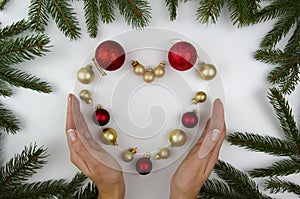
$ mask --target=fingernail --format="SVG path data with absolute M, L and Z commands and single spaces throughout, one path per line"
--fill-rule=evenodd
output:
M 219 138 L 220 134 L 220 130 L 218 129 L 213 129 L 211 136 L 211 140 L 215 142 L 217 142 Z
M 68 102 L 72 101 L 71 100 L 71 98 L 72 94 L 69 94 L 68 97 Z
M 69 129 L 67 132 L 69 136 L 69 139 L 72 141 L 70 142 L 74 142 L 76 140 L 77 136 L 76 132 L 72 129 Z
M 205 138 L 204 139 L 199 151 L 199 156 L 198 154 L 199 159 L 201 159 L 207 156 L 214 147 L 220 136 L 220 130 L 218 129 L 213 129 L 212 131 L 208 132 Z

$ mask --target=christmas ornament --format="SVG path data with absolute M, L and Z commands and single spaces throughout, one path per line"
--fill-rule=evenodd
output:
M 123 161 L 128 162 L 132 161 L 134 157 L 134 155 L 136 152 L 136 148 L 131 148 L 127 150 L 122 153 L 122 157 Z
M 133 61 L 132 64 L 134 73 L 137 75 L 141 75 L 140 76 L 144 74 L 145 70 L 145 67 L 137 61 Z
M 107 128 L 103 129 L 103 131 L 100 137 L 100 140 L 104 143 L 102 144 L 111 145 L 117 145 L 117 135 L 116 131 L 112 128 Z
M 164 148 L 160 149 L 160 150 L 155 156 L 156 159 L 166 159 L 170 157 L 170 150 L 167 148 Z
M 214 65 L 210 64 L 207 64 L 203 62 L 201 63 L 199 63 L 199 76 L 204 80 L 209 80 L 213 79 L 216 75 L 217 71 Z
M 171 144 L 172 147 L 179 147 L 185 144 L 186 140 L 186 136 L 184 132 L 179 129 L 176 129 L 172 131 L 169 136 L 169 140 Z
M 184 127 L 189 128 L 194 128 L 198 123 L 198 115 L 197 117 L 196 112 L 195 110 L 191 112 L 187 112 L 183 114 L 182 119 L 182 123 Z
M 152 163 L 150 159 L 150 156 L 146 155 L 147 156 L 140 158 L 141 159 L 137 160 L 136 165 L 136 170 L 139 174 L 144 175 L 146 175 L 150 173 L 152 169 Z
M 156 78 L 160 78 L 164 76 L 165 74 L 165 64 L 164 62 L 160 62 L 160 64 L 156 67 L 154 68 L 153 72 Z
M 96 123 L 97 124 L 101 126 L 102 126 L 106 125 L 109 121 L 110 119 L 110 115 L 108 111 L 104 109 L 103 108 L 100 104 L 99 106 L 98 104 L 97 109 L 94 114 L 94 119 Z
M 83 90 L 81 90 L 79 94 L 80 99 L 84 101 L 88 104 L 92 104 L 92 100 L 90 91 L 85 89 Z
M 146 68 L 145 72 L 143 76 L 143 78 L 146 83 L 150 83 L 154 81 L 155 76 L 153 72 L 153 69 L 151 68 Z
M 175 69 L 180 71 L 184 71 L 188 70 L 193 67 L 197 59 L 197 52 L 194 46 L 188 42 L 182 41 L 174 44 L 169 51 L 168 55 L 168 59 L 171 66 Z
M 99 44 L 96 50 L 95 55 L 95 59 L 98 65 L 102 68 L 109 71 L 114 71 L 120 68 L 123 64 L 125 60 L 125 52 L 123 48 L 120 44 L 115 41 L 109 40 L 108 40 Z
M 194 98 L 192 100 L 193 105 L 194 104 L 201 103 L 205 102 L 207 98 L 206 93 L 202 91 L 200 91 L 196 93 Z
M 88 65 L 85 67 L 80 68 L 77 72 L 77 78 L 79 82 L 83 84 L 87 84 L 91 83 L 94 79 L 95 75 L 92 69 L 92 66 L 90 65 Z

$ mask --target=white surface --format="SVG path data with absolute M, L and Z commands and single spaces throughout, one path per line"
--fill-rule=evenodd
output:
M 106 25 L 100 24 L 99 33 L 96 39 L 89 38 L 85 28 L 82 7 L 82 3 L 74 2 L 79 18 L 82 29 L 82 36 L 79 40 L 71 42 L 58 31 L 52 20 L 48 26 L 46 32 L 51 38 L 51 52 L 45 57 L 17 66 L 21 69 L 37 76 L 44 80 L 49 81 L 53 88 L 53 94 L 41 94 L 27 89 L 14 89 L 14 94 L 12 98 L 2 99 L 5 106 L 13 111 L 21 121 L 22 132 L 15 136 L 7 136 L 4 142 L 3 147 L 5 161 L 23 149 L 24 145 L 35 142 L 46 147 L 51 155 L 48 159 L 48 163 L 32 180 L 44 180 L 56 178 L 71 178 L 77 170 L 70 162 L 68 149 L 65 136 L 65 113 L 68 93 L 73 91 L 76 72 L 88 55 L 98 42 L 131 29 L 116 12 L 116 22 Z M 170 22 L 167 10 L 163 1 L 151 1 L 152 11 L 152 19 L 149 27 L 165 28 L 179 32 L 191 38 L 203 47 L 216 64 L 222 77 L 226 98 L 226 118 L 228 133 L 236 131 L 257 133 L 281 137 L 281 130 L 272 108 L 266 97 L 270 85 L 266 79 L 267 74 L 273 67 L 261 63 L 253 59 L 253 52 L 258 49 L 260 40 L 272 26 L 272 22 L 264 23 L 242 29 L 232 26 L 225 8 L 217 24 L 201 25 L 195 19 L 195 12 L 199 2 L 179 3 L 177 21 Z M 169 180 L 180 161 L 163 171 L 163 176 L 159 173 L 154 173 L 146 177 L 135 175 L 126 175 L 126 198 L 133 199 L 168 198 Z M 243 170 L 250 169 L 271 164 L 276 158 L 259 153 L 249 152 L 241 148 L 230 146 L 225 141 L 220 154 L 220 158 Z M 2 27 L 14 21 L 27 17 L 27 8 L 30 0 L 20 1 L 12 0 L 0 14 L 0 19 Z M 299 88 L 288 98 L 294 111 L 295 118 L 299 122 L 299 103 L 295 100 L 300 93 Z M 278 194 L 275 198 L 296 198 L 290 194 Z M 292 176 L 287 178 L 300 184 L 296 176 Z

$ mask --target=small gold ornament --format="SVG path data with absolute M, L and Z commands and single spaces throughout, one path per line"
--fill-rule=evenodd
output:
M 92 104 L 93 100 L 92 102 L 91 93 L 89 90 L 83 89 L 85 90 L 81 90 L 79 94 L 80 99 L 84 101 L 88 104 Z
M 137 75 L 141 75 L 140 76 L 144 74 L 145 72 L 145 67 L 137 61 L 133 61 L 132 64 L 134 73 Z
M 146 83 L 150 83 L 154 81 L 155 76 L 153 72 L 153 69 L 151 68 L 146 68 L 145 72 L 143 76 L 143 78 Z
M 213 79 L 216 75 L 217 71 L 214 65 L 211 64 L 207 64 L 203 62 L 201 63 L 199 63 L 200 68 L 199 69 L 199 76 L 204 80 L 209 80 Z
M 136 152 L 136 148 L 130 148 L 130 149 L 123 152 L 122 154 L 122 158 L 125 162 L 129 162 L 133 160 L 134 159 L 134 155 Z
M 206 93 L 202 91 L 200 91 L 196 93 L 194 98 L 192 100 L 193 105 L 194 104 L 201 103 L 205 102 L 207 98 Z
M 87 84 L 91 83 L 94 79 L 95 75 L 92 69 L 92 66 L 90 65 L 88 65 L 85 67 L 80 68 L 77 72 L 77 77 L 78 81 L 82 83 L 83 84 Z
M 155 67 L 153 72 L 154 72 L 155 77 L 160 78 L 164 76 L 165 74 L 165 62 L 160 62 L 160 64 L 156 67 Z
M 100 139 L 104 144 L 109 145 L 117 145 L 117 135 L 116 131 L 112 128 L 106 128 L 104 129 L 103 130 L 103 131 L 100 137 Z
M 158 159 L 166 159 L 170 157 L 170 150 L 167 148 L 164 148 L 160 149 L 160 150 L 156 155 L 155 153 L 155 158 Z
M 172 131 L 169 136 L 169 140 L 171 144 L 172 147 L 178 147 L 184 145 L 186 141 L 186 136 L 184 132 L 178 129 L 176 129 Z

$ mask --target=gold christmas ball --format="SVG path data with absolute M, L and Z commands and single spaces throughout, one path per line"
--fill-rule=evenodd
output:
M 201 63 L 198 65 L 200 66 L 199 70 L 199 74 L 202 79 L 205 80 L 209 80 L 213 79 L 216 75 L 217 71 L 214 65 L 211 64 Z
M 160 78 L 164 76 L 165 74 L 165 64 L 166 63 L 162 62 L 156 67 L 155 67 L 153 72 L 154 72 L 155 77 Z
M 134 153 L 133 153 L 129 151 L 125 151 L 122 153 L 122 157 L 123 161 L 128 162 L 132 161 L 134 157 Z
M 136 75 L 143 75 L 145 72 L 145 67 L 137 61 L 133 61 L 132 64 L 133 68 L 134 66 L 133 70 Z
M 117 145 L 117 135 L 116 131 L 112 128 L 105 128 L 102 133 L 100 139 L 104 144 L 109 145 Z
M 184 145 L 186 141 L 186 136 L 184 132 L 178 129 L 176 129 L 172 131 L 169 136 L 169 140 L 171 144 L 172 147 L 178 147 Z
M 77 72 L 77 77 L 78 81 L 82 83 L 83 84 L 88 84 L 92 82 L 94 80 L 95 76 L 94 71 L 93 73 L 92 66 L 90 65 L 88 65 L 85 67 L 80 68 Z
M 161 159 L 166 159 L 170 157 L 170 150 L 167 148 L 163 148 L 161 149 L 160 149 L 159 153 L 158 153 Z
M 147 68 L 143 76 L 143 78 L 146 83 L 150 83 L 154 81 L 155 76 L 153 72 L 152 68 Z
M 84 101 L 88 104 L 91 104 L 92 102 L 91 94 L 89 90 L 83 89 L 85 90 L 81 90 L 79 94 L 80 99 Z
M 206 93 L 202 91 L 198 91 L 200 92 L 197 92 L 195 96 L 192 100 L 192 103 L 197 104 L 198 103 L 202 103 L 206 101 L 207 97 Z

